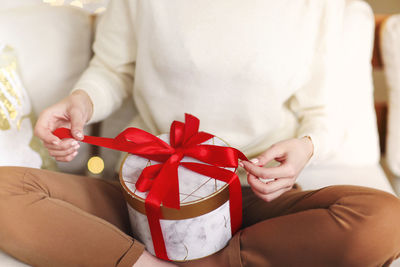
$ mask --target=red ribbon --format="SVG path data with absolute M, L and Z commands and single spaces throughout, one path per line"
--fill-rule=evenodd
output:
M 232 236 L 239 230 L 242 222 L 242 203 L 240 182 L 237 174 L 224 168 L 231 167 L 238 168 L 238 159 L 247 160 L 246 156 L 235 148 L 201 144 L 215 136 L 204 132 L 199 132 L 199 120 L 191 115 L 185 113 L 185 123 L 174 121 L 171 126 L 170 135 L 170 145 L 153 135 L 137 128 L 127 128 L 114 139 L 89 136 L 85 136 L 82 142 L 126 152 L 140 156 L 161 163 L 144 168 L 136 184 L 136 188 L 142 192 L 150 191 L 145 201 L 145 206 L 156 255 L 161 259 L 168 260 L 165 244 L 160 224 L 162 218 L 161 205 L 171 208 L 180 209 L 179 196 L 178 167 L 180 165 L 200 174 L 225 182 L 229 185 L 231 226 Z M 54 131 L 54 135 L 61 139 L 68 138 L 73 138 L 69 129 L 59 128 Z M 206 164 L 200 163 L 180 162 L 186 156 L 200 160 Z

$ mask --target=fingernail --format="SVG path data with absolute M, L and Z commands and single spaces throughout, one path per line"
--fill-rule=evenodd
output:
M 252 159 L 249 161 L 252 162 L 254 164 L 256 164 L 260 161 L 256 158 Z
M 78 151 L 76 151 L 73 153 L 73 157 L 75 157 L 78 153 Z
M 74 146 L 75 149 L 79 149 L 80 147 L 80 145 L 78 144 Z
M 76 136 L 81 139 L 83 139 L 83 134 L 80 132 L 76 132 Z
M 55 141 L 57 140 L 53 141 L 52 142 L 53 145 L 58 145 L 59 143 L 59 141 Z
M 75 146 L 79 145 L 77 141 L 72 141 L 71 145 L 75 147 Z
M 239 166 L 243 168 L 244 166 L 245 165 L 241 162 L 237 163 L 239 164 Z

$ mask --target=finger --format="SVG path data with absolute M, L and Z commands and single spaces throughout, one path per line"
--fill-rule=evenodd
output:
M 71 149 L 79 150 L 78 149 L 80 148 L 80 144 L 78 143 L 75 145 L 73 145 L 65 148 L 61 148 L 58 146 L 45 144 L 45 146 L 50 152 L 50 150 L 55 151 L 65 151 Z
M 254 194 L 258 196 L 261 199 L 267 202 L 270 202 L 276 199 L 283 194 L 291 189 L 291 187 L 287 187 L 289 188 L 283 188 L 280 190 L 276 191 L 273 193 L 266 195 L 261 194 L 258 192 L 253 190 Z
M 74 153 L 65 157 L 56 157 L 54 158 L 58 161 L 65 162 L 69 162 L 73 160 L 76 156 L 79 153 L 77 152 Z
M 34 134 L 42 140 L 43 142 L 56 145 L 57 144 L 59 144 L 61 140 L 59 138 L 52 134 L 53 129 L 49 128 L 47 123 L 50 119 L 44 114 L 45 115 L 41 115 L 37 122 L 34 130 Z
M 66 157 L 73 154 L 78 151 L 75 147 L 71 148 L 67 150 L 49 150 L 49 154 L 54 157 Z
M 250 174 L 249 174 L 248 178 L 248 182 L 251 187 L 252 187 L 253 191 L 256 191 L 261 194 L 265 195 L 273 193 L 282 189 L 283 188 L 291 187 L 294 184 L 293 179 L 288 178 L 284 178 L 278 179 L 265 183 L 261 181 L 256 177 Z
M 46 143 L 44 143 L 44 144 L 48 150 L 61 150 L 59 151 L 67 150 L 71 148 L 77 148 L 77 150 L 80 146 L 80 144 L 74 139 L 62 139 L 58 145 L 57 145 Z
M 276 167 L 272 167 L 268 168 L 262 167 L 257 166 L 251 163 L 246 161 L 242 161 L 243 164 L 245 169 L 250 173 L 257 177 L 265 179 L 272 179 L 281 178 L 292 177 L 296 174 L 295 173 L 292 169 L 291 165 L 287 164 L 282 164 Z
M 279 145 L 273 145 L 257 157 L 251 160 L 250 161 L 254 164 L 261 167 L 265 165 L 276 158 L 278 158 L 283 157 L 285 153 L 284 152 Z
M 72 108 L 70 111 L 71 121 L 71 132 L 74 138 L 78 140 L 83 140 L 84 137 L 83 132 L 84 125 L 86 121 L 85 120 L 80 110 L 76 108 Z

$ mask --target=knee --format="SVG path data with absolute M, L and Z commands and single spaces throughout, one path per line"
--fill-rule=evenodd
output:
M 18 197 L 25 194 L 24 183 L 25 176 L 29 169 L 28 168 L 14 167 L 0 167 L 0 214 L 6 214 L 12 211 L 13 203 L 18 203 L 22 199 Z M 2 219 L 6 218 L 4 215 Z M 1 219 L 0 224 L 2 220 Z
M 0 237 L 1 235 L 3 240 L 5 237 L 5 233 L 10 231 L 10 227 L 14 225 L 18 221 L 14 218 L 19 212 L 19 206 L 18 206 L 21 201 L 21 195 L 24 194 L 24 177 L 28 170 L 27 168 L 13 167 L 0 167 L 0 214 L 3 216 L 0 216 Z
M 352 199 L 343 200 L 343 206 L 351 210 L 344 243 L 345 250 L 343 259 L 344 261 L 343 266 L 383 266 L 395 258 L 400 252 L 400 199 L 386 192 L 371 189 L 370 188 Z
M 0 196 L 2 196 L 12 194 L 19 193 L 24 190 L 23 189 L 23 183 L 26 173 L 29 169 L 28 168 L 18 167 L 0 167 Z

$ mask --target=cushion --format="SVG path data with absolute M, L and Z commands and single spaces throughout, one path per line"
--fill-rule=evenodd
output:
M 37 138 L 33 136 L 33 132 L 32 125 L 34 121 L 34 116 L 28 95 L 19 77 L 17 70 L 17 61 L 13 49 L 10 47 L 0 44 L 0 146 L 2 149 L 2 153 L 0 153 L 0 165 L 24 166 L 26 167 L 39 168 L 41 167 L 54 169 L 54 163 L 50 158 L 45 149 Z
M 29 265 L 27 265 L 17 260 L 5 253 L 1 251 L 0 252 L 0 266 L 15 267 L 29 267 Z
M 379 164 L 370 164 L 372 165 L 354 166 L 342 165 L 320 166 L 312 166 L 304 170 L 297 179 L 297 181 L 303 190 L 314 190 L 328 186 L 337 185 L 352 185 L 369 187 L 385 191 L 390 193 L 395 194 L 382 168 Z
M 81 7 L 87 11 L 98 14 L 104 12 L 108 2 L 110 1 L 108 0 L 89 0 L 83 1 L 71 0 L 62 1 L 65 3 L 76 6 Z M 47 0 L 50 1 L 55 1 L 53 0 Z
M 399 123 L 400 119 L 400 52 L 399 48 L 400 46 L 400 15 L 394 15 L 387 20 L 381 30 L 381 50 L 384 62 L 385 73 L 388 86 L 389 111 L 386 148 L 386 161 L 389 168 L 396 176 L 400 176 L 400 127 Z
M 15 3 L 21 0 L 2 0 L 2 5 L 13 7 L 8 9 L 0 8 L 0 42 L 13 46 L 18 55 L 21 66 L 21 76 L 31 98 L 34 111 L 37 115 L 45 108 L 66 96 L 87 66 L 91 56 L 92 28 L 92 20 L 88 13 L 74 7 L 55 7 L 32 0 L 23 0 L 24 5 Z
M 15 8 L 30 6 L 40 4 L 42 3 L 42 0 L 17 0 L 19 1 L 11 0 L 2 0 L 0 7 L 0 11 L 5 10 L 7 10 Z
M 345 132 L 339 144 L 336 152 L 333 156 L 329 158 L 326 164 L 365 165 L 374 164 L 378 163 L 380 158 L 379 142 L 374 105 L 372 71 L 371 60 L 372 56 L 374 35 L 374 17 L 373 12 L 369 5 L 363 1 L 357 0 L 347 0 L 343 24 L 342 41 L 338 48 L 337 61 L 334 68 L 331 90 L 329 96 L 330 101 L 329 106 L 333 123 L 345 128 Z

